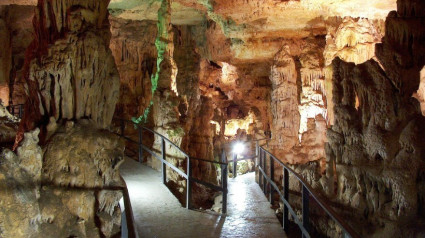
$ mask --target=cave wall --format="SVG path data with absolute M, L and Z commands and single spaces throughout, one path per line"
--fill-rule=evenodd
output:
M 23 71 L 25 59 L 25 54 L 26 50 L 34 38 L 34 29 L 32 25 L 32 21 L 35 11 L 35 6 L 9 5 L 10 6 L 3 6 L 3 15 L 7 25 L 10 43 L 8 47 L 10 47 L 11 55 L 10 68 L 8 81 L 9 93 L 9 98 L 13 105 L 24 104 L 26 99 L 25 82 L 23 75 Z
M 33 23 L 34 40 L 30 43 L 25 55 L 25 61 L 16 64 L 23 64 L 22 74 L 27 84 L 28 92 L 24 116 L 21 122 L 15 145 L 15 152 L 2 148 L 0 168 L 0 186 L 4 205 L 0 211 L 0 237 L 51 237 L 60 234 L 65 237 L 115 237 L 120 234 L 121 212 L 118 203 L 122 196 L 121 189 L 122 185 L 118 169 L 124 158 L 124 143 L 119 137 L 105 130 L 110 124 L 119 95 L 119 75 L 111 52 L 109 48 L 110 28 L 107 9 L 108 1 L 39 0 L 35 12 Z M 25 47 L 26 42 L 14 42 L 17 54 L 13 56 L 19 61 L 22 53 L 21 47 Z M 21 31 L 11 33 L 24 36 L 29 33 Z
M 65 237 L 115 237 L 120 234 L 121 218 L 121 212 L 118 203 L 122 196 L 120 188 L 122 186 L 118 170 L 119 166 L 123 161 L 124 144 L 119 137 L 104 130 L 98 130 L 98 126 L 87 120 L 82 120 L 76 123 L 70 121 L 64 125 L 51 124 L 51 134 L 48 145 L 44 147 L 38 146 L 40 132 L 38 128 L 33 131 L 25 133 L 25 138 L 16 153 L 4 148 L 0 154 L 2 159 L 0 166 L 0 183 L 2 203 L 0 210 L 0 237 L 55 237 L 59 235 Z
M 318 169 L 322 171 L 325 169 L 326 154 L 323 146 L 326 141 L 326 131 L 328 123 L 327 112 L 327 94 L 325 84 L 325 67 L 323 54 L 325 42 L 323 37 L 318 36 L 304 39 L 297 42 L 288 42 L 284 44 L 282 48 L 276 55 L 274 59 L 270 74 L 270 80 L 272 83 L 271 107 L 272 111 L 272 139 L 269 144 L 269 149 L 280 159 L 286 163 L 293 164 L 305 164 L 311 162 L 315 162 Z M 278 172 L 275 177 L 279 178 L 282 174 Z
M 111 30 L 112 34 L 110 44 L 110 48 L 114 57 L 120 77 L 120 95 L 116 107 L 115 116 L 122 118 L 130 119 L 139 115 L 143 114 L 145 108 L 147 108 L 152 97 L 151 88 L 151 76 L 156 68 L 157 50 L 155 46 L 155 40 L 157 33 L 157 29 L 156 22 L 152 21 L 140 21 L 126 20 L 110 16 Z
M 425 167 L 423 134 L 425 129 L 419 103 L 411 96 L 419 87 L 421 70 L 425 63 L 423 55 L 424 49 L 424 4 L 419 1 L 398 1 L 398 10 L 389 14 L 386 21 L 386 32 L 381 44 L 376 44 L 376 60 L 369 60 L 362 64 L 357 65 L 337 59 L 333 60 L 333 98 L 335 117 L 335 124 L 327 132 L 329 143 L 327 150 L 329 158 L 336 162 L 336 171 L 337 187 L 335 197 L 337 201 L 355 210 L 350 214 L 358 218 L 349 221 L 365 236 L 372 233 L 379 237 L 391 236 L 398 237 L 419 235 L 419 230 L 415 228 L 418 217 L 424 216 L 423 177 Z M 370 224 L 366 229 L 365 223 Z
M 46 125 L 50 117 L 57 119 L 70 119 L 89 118 L 104 128 L 110 125 L 119 95 L 119 75 L 109 47 L 110 33 L 107 8 L 109 1 L 49 1 L 39 1 L 34 21 L 35 37 L 28 50 L 24 68 L 24 76 L 28 85 L 29 98 L 25 106 L 25 111 L 17 141 L 22 137 L 22 132 L 30 130 L 37 126 Z M 45 136 L 45 130 L 42 126 L 41 136 Z
M 5 47 L 0 53 L 0 98 L 4 105 L 8 105 L 9 101 L 9 78 L 11 67 L 12 62 L 11 61 L 12 57 L 11 52 L 10 31 L 5 18 L 5 13 L 4 6 L 0 6 L 0 44 Z

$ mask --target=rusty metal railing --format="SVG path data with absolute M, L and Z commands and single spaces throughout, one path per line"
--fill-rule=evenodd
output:
M 278 193 L 280 200 L 284 203 L 283 216 L 283 228 L 287 234 L 289 230 L 289 213 L 291 213 L 295 223 L 298 225 L 302 233 L 302 237 L 308 238 L 311 237 L 310 219 L 310 198 L 313 198 L 329 216 L 341 229 L 344 238 L 359 238 L 359 236 L 325 201 L 304 179 L 303 177 L 294 171 L 257 143 L 257 148 L 256 153 L 259 160 L 257 165 L 259 173 L 259 185 L 267 197 L 268 192 L 270 202 L 273 203 L 273 197 L 275 192 Z M 293 208 L 289 202 L 289 173 L 302 184 L 302 222 L 298 217 Z M 282 192 L 274 181 L 275 163 L 280 164 L 283 169 L 283 180 L 282 182 L 283 188 Z
M 191 157 L 169 139 L 153 130 L 143 126 L 135 124 L 132 121 L 123 119 L 115 118 L 114 120 L 120 121 L 120 133 L 116 133 L 132 143 L 137 144 L 138 148 L 138 159 L 140 163 L 143 162 L 143 152 L 145 151 L 160 161 L 161 161 L 161 165 L 162 183 L 165 185 L 167 181 L 167 177 L 166 170 L 167 166 L 176 172 L 181 176 L 186 179 L 186 209 L 192 209 L 192 184 L 195 183 L 201 184 L 214 190 L 222 192 L 223 196 L 222 203 L 222 214 L 227 213 L 227 196 L 228 192 L 227 187 L 228 171 L 227 169 L 228 165 L 226 159 L 226 155 L 223 151 L 221 162 L 207 160 Z M 192 164 L 193 160 L 201 161 L 220 165 L 221 173 L 221 185 L 218 186 L 208 182 L 197 179 L 192 176 Z M 182 153 L 186 160 L 187 164 L 186 172 L 167 161 L 166 144 L 170 145 Z M 149 132 L 156 136 L 160 137 L 161 141 L 161 146 L 160 155 L 155 152 L 143 144 L 143 132 L 145 131 Z M 130 124 L 136 128 L 138 133 L 138 141 L 126 136 L 125 133 L 125 128 L 126 124 Z

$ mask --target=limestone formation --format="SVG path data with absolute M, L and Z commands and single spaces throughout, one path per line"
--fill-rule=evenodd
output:
M 157 34 L 157 28 L 155 22 L 151 21 L 133 21 L 125 20 L 111 16 L 110 18 L 112 35 L 110 45 L 120 76 L 120 96 L 116 108 L 115 116 L 130 119 L 144 113 L 144 109 L 148 107 L 152 97 L 151 90 L 151 83 L 150 78 L 154 71 L 157 54 L 155 46 L 155 37 Z
M 2 36 L 2 40 L 1 45 L 5 48 L 2 52 L 3 57 L 0 57 L 3 64 L 3 69 L 0 70 L 0 81 L 2 81 L 0 88 L 0 97 L 4 104 L 5 105 L 9 105 L 10 101 L 13 105 L 24 104 L 26 99 L 25 84 L 23 77 L 23 69 L 25 58 L 25 53 L 27 48 L 33 39 L 34 32 L 32 24 L 32 20 L 34 16 L 35 6 L 9 5 L 7 6 L 0 6 L 0 21 L 5 23 L 6 27 L 1 27 L 0 31 Z
M 337 59 L 333 61 L 333 99 L 335 106 L 335 124 L 328 132 L 330 156 L 336 160 L 337 191 L 336 200 L 354 209 L 356 214 L 374 227 L 373 232 L 377 234 L 400 237 L 411 232 L 408 227 L 399 225 L 402 220 L 414 223 L 417 216 L 423 213 L 423 179 L 422 175 L 424 170 L 423 151 L 425 141 L 420 136 L 425 129 L 422 115 L 417 101 L 411 97 L 414 89 L 419 87 L 420 71 L 425 63 L 421 55 L 425 48 L 420 44 L 424 39 L 423 16 L 412 12 L 412 6 L 406 1 L 399 1 L 398 11 L 390 13 L 386 22 L 386 35 L 376 47 L 376 54 L 379 61 L 371 60 L 356 66 Z M 398 31 L 403 24 L 403 34 Z M 362 229 L 363 234 L 370 231 Z M 406 20 L 412 24 L 406 25 Z
M 89 118 L 104 128 L 110 125 L 119 95 L 119 79 L 117 69 L 109 47 L 110 33 L 106 8 L 109 1 L 69 1 L 65 0 L 57 1 L 49 0 L 40 2 L 34 19 L 35 37 L 28 50 L 24 75 L 28 84 L 29 94 L 28 100 L 20 132 L 32 129 L 36 125 L 40 124 L 44 126 L 52 115 L 57 119 L 70 119 Z M 44 142 L 44 129 L 42 129 L 42 142 Z M 19 142 L 20 133 L 16 141 Z
M 421 237 L 424 233 L 422 226 L 425 215 L 424 117 L 425 113 L 425 2 L 421 0 L 201 0 L 138 0 L 2 0 L 0 4 L 0 43 L 4 50 L 0 51 L 0 98 L 5 105 L 25 103 L 25 113 L 16 136 L 16 120 L 0 107 L 0 143 L 8 148 L 15 139 L 16 154 L 5 149 L 0 164 L 0 185 L 5 195 L 0 209 L 0 236 L 8 237 L 13 228 L 19 237 L 49 235 L 59 231 L 64 237 L 113 237 L 119 234 L 120 214 L 118 207 L 120 179 L 117 169 L 123 158 L 124 142 L 104 129 L 118 131 L 117 123 L 111 124 L 113 116 L 128 119 L 159 132 L 192 157 L 192 177 L 215 184 L 222 182 L 219 166 L 195 158 L 219 162 L 223 150 L 231 160 L 233 147 L 238 141 L 245 145 L 245 151 L 238 156 L 253 156 L 255 140 L 294 170 L 303 176 L 362 237 Z M 340 237 L 342 229 L 313 207 L 311 217 L 313 237 Z M 220 193 L 194 183 L 193 206 L 206 208 L 221 201 Z M 167 186 L 184 204 L 186 180 L 168 167 L 167 172 Z M 187 156 L 166 142 L 166 160 L 187 173 Z M 291 175 L 289 187 L 291 192 L 290 202 L 301 217 L 302 205 L 300 183 Z M 163 140 L 145 131 L 142 135 L 145 146 L 160 154 Z M 229 170 L 231 176 L 254 170 L 253 161 L 240 162 L 236 171 Z M 160 161 L 144 152 L 142 160 L 154 168 L 160 169 Z M 123 129 L 126 135 L 137 141 L 137 130 L 128 123 Z M 127 155 L 136 157 L 138 146 L 127 142 Z M 280 187 L 283 175 L 281 167 L 276 163 L 275 180 Z
M 120 232 L 121 215 L 118 203 L 122 195 L 120 186 L 122 186 L 118 171 L 119 166 L 123 159 L 123 142 L 116 136 L 106 131 L 99 130 L 87 121 L 82 121 L 76 124 L 69 122 L 65 125 L 58 128 L 44 149 L 37 145 L 38 141 L 39 129 L 25 134 L 25 138 L 17 151 L 17 155 L 7 149 L 2 152 L 2 161 L 0 169 L 0 184 L 2 188 L 2 208 L 0 214 L 1 237 L 38 237 L 53 236 L 60 234 L 66 237 L 72 236 L 85 237 L 112 237 Z M 96 223 L 99 218 L 102 224 Z
M 43 156 L 41 148 L 37 145 L 39 130 L 37 129 L 33 131 L 26 133 L 23 144 L 19 149 L 18 155 L 5 148 L 1 153 L 0 170 L 0 185 L 1 189 L 0 212 L 0 237 L 37 237 L 41 224 L 47 222 L 45 218 L 41 216 L 40 206 L 38 202 L 40 198 L 40 187 L 41 183 L 42 163 Z

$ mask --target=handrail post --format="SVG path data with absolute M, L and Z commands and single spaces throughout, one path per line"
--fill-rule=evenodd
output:
M 270 160 L 270 181 L 272 181 L 269 184 L 270 191 L 269 196 L 269 200 L 272 205 L 273 205 L 273 201 L 274 189 L 272 184 L 271 183 L 272 182 L 274 181 L 274 161 L 272 156 L 269 156 Z
M 265 174 L 264 175 L 265 177 L 263 181 L 263 191 L 266 195 L 267 193 L 267 188 L 266 190 L 267 181 L 266 176 L 267 176 L 266 172 L 267 173 L 266 167 L 267 161 L 266 163 L 267 159 L 267 153 L 266 155 L 265 151 L 263 151 L 263 170 Z
M 257 139 L 256 144 L 256 149 L 255 153 L 256 157 L 255 162 L 255 166 L 259 165 L 258 164 L 259 154 L 259 142 Z
M 285 168 L 283 168 L 283 184 L 284 194 L 284 198 L 289 204 L 289 171 Z M 288 207 L 284 204 L 283 215 L 283 228 L 285 232 L 289 232 L 289 211 Z
M 233 178 L 236 178 L 237 176 L 237 153 L 233 153 Z
M 140 126 L 136 126 L 138 127 L 139 139 L 139 153 L 138 158 L 140 163 L 144 162 L 143 161 L 143 149 L 142 142 L 143 138 L 142 127 Z
M 192 189 L 191 179 L 192 175 L 192 163 L 189 156 L 188 158 L 187 156 L 187 189 L 186 204 L 186 208 L 189 209 L 191 208 L 191 205 Z
M 263 161 L 262 154 L 262 148 L 259 147 L 258 149 L 259 151 L 259 161 L 257 165 L 258 165 L 258 169 L 259 183 L 260 188 L 262 188 L 263 180 L 264 180 L 263 175 L 260 170 L 260 167 L 262 170 L 262 159 Z
M 161 163 L 162 171 L 162 180 L 163 184 L 166 184 L 166 165 L 164 161 L 166 161 L 166 152 L 165 141 L 162 137 L 161 142 L 161 149 L 162 159 Z
M 222 197 L 222 214 L 226 214 L 227 212 L 227 193 L 228 195 L 227 185 L 228 173 L 227 164 L 223 164 L 227 162 L 225 150 L 223 149 L 221 158 L 221 162 L 224 163 L 220 165 L 221 167 L 221 175 L 223 192 Z
M 309 192 L 307 188 L 303 185 L 302 196 L 302 220 L 303 226 L 307 232 L 310 232 L 309 225 Z M 304 235 L 301 237 L 305 237 Z

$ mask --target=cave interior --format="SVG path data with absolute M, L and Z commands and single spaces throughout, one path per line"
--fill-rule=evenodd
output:
M 162 152 L 169 163 L 197 179 L 215 184 L 223 184 L 223 172 L 218 163 L 230 162 L 226 171 L 230 179 L 254 172 L 260 182 L 257 144 L 277 158 L 271 178 L 282 190 L 284 174 L 282 163 L 294 171 L 361 237 L 425 237 L 425 0 L 84 0 L 0 0 L 0 164 L 0 237 L 122 237 L 120 202 L 124 192 L 116 187 L 124 187 L 119 167 L 128 159 L 138 161 L 158 171 L 164 166 L 160 159 L 140 149 L 139 139 L 151 151 Z M 312 207 L 310 220 L 313 237 L 343 237 L 343 232 L 332 219 Z M 175 169 L 164 169 L 167 187 L 184 206 L 189 183 Z M 192 207 L 213 210 L 218 193 L 205 186 L 193 184 Z M 289 184 L 290 202 L 298 216 L 302 217 L 302 186 L 293 178 Z M 283 203 L 276 194 L 269 199 L 277 220 L 282 218 Z M 176 146 L 165 146 L 164 137 Z M 201 159 L 189 163 L 189 157 Z M 241 159 L 234 167 L 232 159 Z M 138 126 L 149 129 L 142 132 Z

